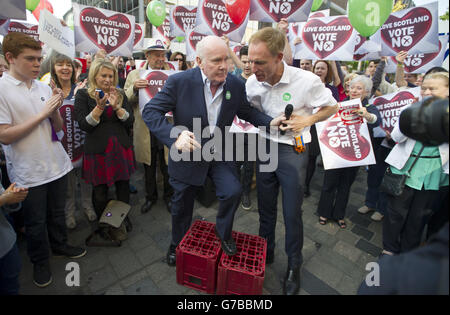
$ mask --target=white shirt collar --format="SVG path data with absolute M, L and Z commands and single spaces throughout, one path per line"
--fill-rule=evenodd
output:
M 3 78 L 4 78 L 8 80 L 15 85 L 18 86 L 21 84 L 24 84 L 26 87 L 26 83 L 23 81 L 19 80 L 15 78 L 11 75 L 8 73 L 3 73 Z M 31 87 L 32 89 L 35 85 L 35 81 L 37 80 L 32 80 L 32 85 Z
M 202 77 L 202 80 L 203 84 L 208 84 L 206 85 L 210 86 L 211 82 L 204 73 L 202 69 L 200 69 Z M 224 86 L 226 82 L 226 79 L 219 87 L 219 88 Z
M 273 86 L 267 82 L 258 82 L 261 84 L 265 86 L 268 86 L 273 87 L 278 85 L 279 84 L 289 84 L 290 82 L 289 70 L 288 67 L 289 67 L 284 60 L 282 62 L 284 67 L 283 69 L 283 73 L 281 78 L 280 81 L 273 85 Z

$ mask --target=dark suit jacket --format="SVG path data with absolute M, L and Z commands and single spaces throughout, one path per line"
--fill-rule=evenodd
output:
M 106 113 L 106 109 L 100 117 L 100 123 L 94 127 L 87 123 L 86 118 L 89 115 L 96 105 L 96 100 L 91 98 L 88 94 L 87 89 L 81 89 L 76 94 L 74 106 L 74 115 L 81 129 L 86 132 L 84 147 L 84 152 L 87 154 L 99 154 L 104 153 L 109 139 L 113 135 L 117 137 L 119 142 L 124 148 L 128 148 L 132 146 L 132 141 L 130 135 L 134 120 L 133 112 L 129 106 L 125 93 L 121 89 L 120 92 L 123 97 L 123 102 L 122 106 L 130 115 L 128 119 L 123 123 L 114 112 L 109 118 Z
M 204 83 L 199 67 L 170 76 L 163 88 L 145 107 L 142 114 L 143 119 L 152 133 L 163 143 L 170 148 L 174 143 L 181 130 L 177 129 L 174 138 L 170 138 L 172 127 L 183 126 L 193 133 L 193 118 L 201 118 L 201 131 L 209 126 L 204 91 Z M 223 100 L 216 126 L 225 134 L 225 126 L 231 126 L 235 115 L 257 126 L 264 126 L 269 130 L 272 118 L 252 107 L 248 104 L 244 82 L 229 74 L 226 79 L 223 91 Z M 170 177 L 187 184 L 199 186 L 203 185 L 207 176 L 210 163 L 203 160 L 199 161 L 173 161 L 169 154 L 169 165 L 168 169 Z M 170 124 L 165 117 L 166 113 L 172 111 L 174 116 L 174 125 Z M 210 139 L 201 139 L 202 146 Z M 227 93 L 231 99 L 226 98 Z

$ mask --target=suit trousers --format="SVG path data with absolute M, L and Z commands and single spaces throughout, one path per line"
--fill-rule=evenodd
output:
M 146 195 L 146 199 L 152 201 L 158 201 L 158 193 L 156 176 L 157 172 L 157 164 L 159 161 L 160 170 L 163 177 L 163 189 L 164 199 L 170 199 L 172 195 L 173 191 L 169 182 L 168 167 L 166 163 L 165 158 L 164 148 L 156 138 L 153 135 L 151 140 L 153 144 L 151 148 L 151 165 L 144 164 L 145 180 Z
M 275 248 L 275 232 L 277 220 L 277 203 L 280 185 L 282 190 L 282 203 L 284 220 L 286 233 L 285 238 L 285 250 L 288 257 L 288 265 L 293 268 L 300 266 L 303 262 L 302 252 L 303 244 L 303 224 L 302 219 L 303 183 L 305 182 L 306 166 L 308 162 L 308 149 L 304 152 L 300 154 L 294 151 L 293 146 L 282 144 L 278 144 L 277 152 L 270 152 L 270 159 L 278 158 L 278 166 L 274 172 L 262 172 L 260 166 L 267 164 L 260 161 L 257 162 L 257 195 L 260 220 L 260 224 L 259 235 L 267 240 L 267 252 L 274 252 Z M 269 142 L 266 148 L 269 151 Z
M 216 188 L 216 195 L 219 201 L 219 207 L 216 219 L 216 227 L 220 237 L 226 240 L 231 238 L 234 216 L 239 205 L 242 191 L 241 186 L 235 165 L 231 163 L 213 161 L 210 164 L 208 175 L 214 183 Z M 183 183 L 171 177 L 169 181 L 174 191 L 172 198 L 172 245 L 177 246 L 189 229 L 192 221 L 194 201 L 199 187 Z
M 349 167 L 346 168 L 326 170 L 324 176 L 324 180 L 318 207 L 318 211 L 319 215 L 328 219 L 343 220 L 345 216 L 346 208 L 348 203 L 351 187 L 356 178 L 359 167 Z

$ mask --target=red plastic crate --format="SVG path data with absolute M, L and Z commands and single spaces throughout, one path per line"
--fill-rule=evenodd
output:
M 215 224 L 209 222 L 196 220 L 176 249 L 176 263 L 177 283 L 206 293 L 215 294 L 217 275 L 217 269 L 220 256 L 221 248 L 220 240 L 216 236 L 214 232 Z
M 261 295 L 264 281 L 265 271 L 265 263 L 267 247 L 266 240 L 261 237 L 233 231 L 233 237 L 236 243 L 238 253 L 233 256 L 229 256 L 222 252 L 222 254 L 218 268 L 217 293 L 219 295 L 231 294 L 240 295 Z

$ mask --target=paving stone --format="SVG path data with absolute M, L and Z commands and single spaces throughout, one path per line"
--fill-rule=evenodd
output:
M 333 250 L 339 254 L 353 262 L 357 262 L 362 253 L 361 251 L 357 249 L 353 246 L 346 243 L 342 241 L 338 241 L 338 243 L 334 246 Z
M 362 215 L 358 213 L 357 213 L 350 217 L 350 220 L 355 224 L 357 224 L 363 227 L 368 228 L 371 223 L 371 220 L 366 218 Z
M 92 293 L 95 293 L 109 286 L 118 281 L 118 278 L 112 267 L 108 265 L 96 271 L 91 273 L 87 278 L 87 283 Z
M 344 274 L 343 272 L 331 264 L 335 262 L 326 262 L 316 256 L 312 258 L 309 262 L 305 264 L 303 270 L 305 269 L 311 273 L 331 287 L 335 287 L 341 280 Z
M 352 232 L 347 229 L 343 230 L 341 230 L 336 234 L 336 238 L 349 244 L 354 246 L 359 239 L 360 237 L 352 233 Z
M 119 248 L 117 251 L 108 257 L 110 262 L 118 276 L 122 278 L 131 274 L 142 268 L 143 266 L 139 261 L 133 252 L 128 248 Z
M 301 290 L 303 290 L 309 294 L 314 295 L 340 295 L 337 291 L 331 287 L 326 283 L 304 268 L 303 267 L 301 275 Z
M 364 238 L 369 241 L 371 240 L 374 235 L 374 232 L 368 230 L 358 225 L 354 225 L 351 231 L 355 234 L 360 236 Z
M 378 257 L 382 250 L 381 248 L 374 245 L 363 239 L 360 239 L 355 246 L 360 249 L 370 254 L 375 257 Z
M 141 280 L 126 288 L 125 293 L 128 295 L 158 295 L 162 294 L 158 286 L 154 283 L 150 277 Z

